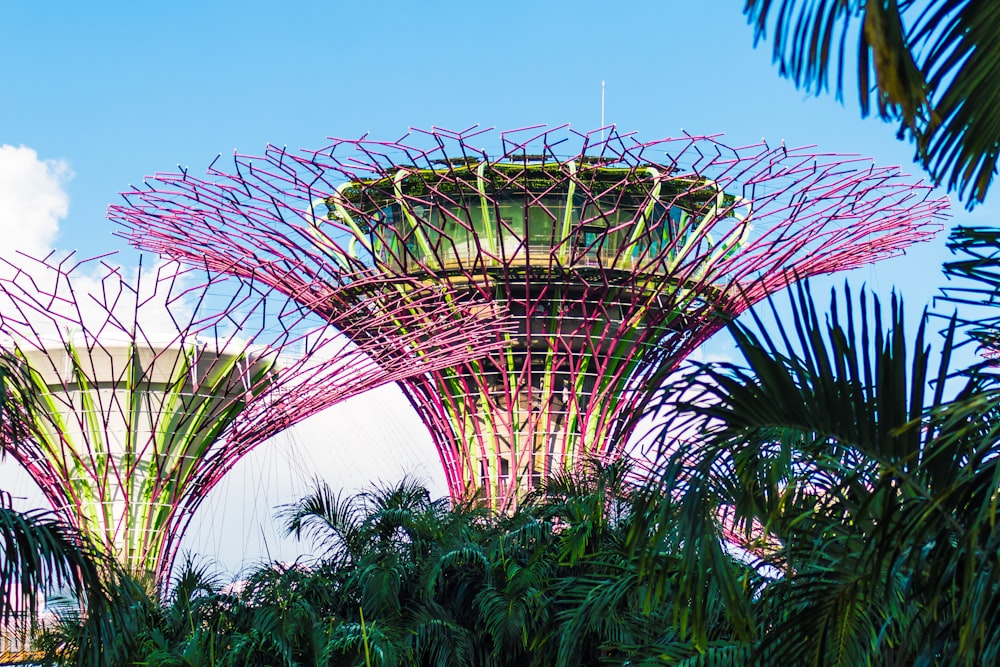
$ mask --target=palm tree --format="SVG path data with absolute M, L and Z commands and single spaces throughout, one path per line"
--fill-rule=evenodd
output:
M 551 655 L 533 664 L 543 665 L 652 664 L 733 664 L 748 656 L 754 631 L 750 606 L 757 576 L 751 568 L 726 552 L 721 534 L 711 532 L 683 538 L 677 533 L 679 506 L 666 488 L 645 482 L 628 461 L 610 463 L 595 462 L 573 475 L 551 480 L 532 509 L 556 529 L 553 550 L 558 562 L 548 584 L 548 604 L 552 618 L 549 630 L 558 640 L 551 643 Z M 714 578 L 687 578 L 693 567 L 717 573 Z M 719 587 L 721 582 L 742 580 L 748 584 L 738 590 Z M 656 572 L 659 585 L 652 587 L 644 572 Z
M 219 665 L 542 666 L 649 664 L 704 664 L 709 660 L 732 661 L 749 656 L 748 621 L 739 615 L 748 609 L 758 585 L 753 581 L 742 594 L 741 605 L 730 605 L 714 579 L 702 579 L 698 608 L 689 614 L 677 613 L 686 605 L 673 603 L 690 557 L 664 539 L 653 539 L 662 519 L 654 492 L 637 487 L 626 465 L 595 465 L 579 474 L 555 480 L 510 514 L 498 515 L 479 507 L 449 507 L 409 480 L 345 497 L 322 485 L 281 512 L 291 532 L 311 536 L 325 553 L 316 562 L 260 565 L 235 586 L 225 587 L 203 567 L 188 563 L 159 598 L 123 573 L 110 584 L 108 623 L 96 624 L 74 613 L 46 635 L 53 663 L 75 664 L 79 651 L 105 640 L 101 665 L 155 664 L 188 667 Z M 720 551 L 710 551 L 718 556 L 713 566 L 759 580 L 752 568 Z M 670 573 L 665 592 L 653 592 L 641 572 L 644 561 L 657 573 Z M 694 632 L 691 617 L 706 619 L 704 634 Z
M 417 664 L 421 641 L 432 641 L 444 630 L 430 631 L 445 623 L 434 624 L 422 608 L 426 597 L 421 577 L 432 555 L 453 529 L 460 532 L 464 514 L 451 512 L 446 501 L 431 499 L 427 490 L 410 478 L 405 478 L 397 484 L 378 486 L 351 496 L 340 495 L 318 480 L 313 491 L 299 501 L 283 508 L 280 513 L 290 534 L 310 537 L 324 552 L 320 561 L 309 568 L 333 598 L 326 612 L 333 621 L 325 651 L 332 659 L 346 661 L 366 659 L 377 665 Z
M 747 533 L 764 532 L 770 547 L 759 566 L 773 579 L 761 588 L 754 604 L 762 623 L 754 658 L 770 664 L 985 664 L 1000 659 L 1000 640 L 992 630 L 1000 600 L 995 502 L 1000 474 L 1000 390 L 979 375 L 958 378 L 954 396 L 949 395 L 950 360 L 955 338 L 955 321 L 947 327 L 937 365 L 925 342 L 926 316 L 909 344 L 900 301 L 894 297 L 886 318 L 878 299 L 835 300 L 824 323 L 807 288 L 800 288 L 793 302 L 793 322 L 772 338 L 758 319 L 752 327 L 736 324 L 732 328 L 746 365 L 704 366 L 689 382 L 680 409 L 705 420 L 706 437 L 696 450 L 674 454 L 663 475 L 679 483 L 681 500 L 690 507 L 677 518 L 688 536 L 710 524 L 719 504 L 732 506 L 737 525 Z
M 0 491 L 0 624 L 5 624 L 15 618 L 26 614 L 32 616 L 36 613 L 44 596 L 67 589 L 86 602 L 90 596 L 99 596 L 101 589 L 96 555 L 86 547 L 72 530 L 51 512 L 43 510 L 16 511 L 12 506 L 10 494 Z
M 124 571 L 115 571 L 106 584 L 109 593 L 106 610 L 99 618 L 81 615 L 75 606 L 60 610 L 59 622 L 46 628 L 38 640 L 49 664 L 60 665 L 81 664 L 80 656 L 96 644 L 101 646 L 100 663 L 81 663 L 123 667 L 137 665 L 158 665 L 174 667 L 214 667 L 222 665 L 299 665 L 293 657 L 285 655 L 269 634 L 271 629 L 263 613 L 258 613 L 249 593 L 230 591 L 207 566 L 188 558 L 180 567 L 167 592 L 159 594 L 151 592 L 145 584 Z
M 899 137 L 910 136 L 916 144 L 916 158 L 936 182 L 944 182 L 971 206 L 984 200 L 1000 157 L 1000 44 L 994 37 L 1000 32 L 1000 13 L 992 2 L 977 0 L 932 0 L 917 3 L 906 0 L 746 0 L 744 11 L 759 40 L 773 31 L 773 56 L 783 73 L 799 86 L 818 94 L 828 89 L 832 79 L 839 98 L 848 75 L 845 61 L 848 51 L 858 46 L 857 86 L 863 116 L 870 112 L 873 98 L 880 119 L 899 123 Z
M 51 512 L 39 509 L 20 512 L 12 508 L 10 495 L 0 490 L 0 629 L 18 634 L 30 652 L 37 653 L 38 649 L 32 638 L 37 630 L 38 614 L 43 600 L 51 595 L 68 595 L 72 605 L 78 611 L 83 607 L 98 620 L 105 609 L 105 595 L 100 573 L 103 559 L 84 544 L 76 531 Z M 76 654 L 73 665 L 102 665 L 102 642 Z
M 706 632 L 698 637 L 664 594 L 652 596 L 640 574 L 643 557 L 657 572 L 670 572 L 674 584 L 682 579 L 682 553 L 648 537 L 660 525 L 653 493 L 637 489 L 625 464 L 594 465 L 578 474 L 554 480 L 509 514 L 493 514 L 483 508 L 447 506 L 410 482 L 344 497 L 320 484 L 315 491 L 283 511 L 290 532 L 312 536 L 327 552 L 308 572 L 331 595 L 324 622 L 330 631 L 326 655 L 337 664 L 370 664 L 429 665 L 541 666 L 651 664 L 668 657 L 679 662 L 709 655 L 731 659 L 749 653 L 751 626 L 743 615 L 749 606 L 753 585 L 738 594 L 743 605 L 728 605 L 713 580 L 702 586 L 697 614 L 708 619 Z M 715 566 L 729 569 L 735 577 L 756 577 L 751 568 L 727 555 L 720 545 Z M 633 550 L 633 541 L 648 545 L 644 550 Z
M 36 509 L 23 512 L 14 509 L 11 495 L 0 489 L 0 627 L 23 626 L 20 630 L 34 630 L 41 601 L 50 594 L 70 594 L 75 604 L 99 617 L 106 597 L 101 576 L 106 560 L 95 549 L 85 543 L 79 534 L 60 517 L 50 511 Z M 17 431 L 18 421 L 6 419 L 9 407 L 11 385 L 24 386 L 25 378 L 16 376 L 12 371 L 0 369 L 0 440 L 22 438 L 24 433 Z M 99 664 L 100 645 L 92 651 L 81 655 L 81 664 Z M 6 452 L 0 441 L 0 459 Z

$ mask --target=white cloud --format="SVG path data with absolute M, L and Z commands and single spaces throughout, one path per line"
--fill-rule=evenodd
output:
M 41 160 L 34 149 L 23 146 L 0 145 L 0 242 L 0 256 L 12 257 L 17 250 L 33 256 L 44 256 L 51 250 L 58 235 L 60 221 L 68 215 L 69 198 L 64 186 L 74 176 L 66 160 Z

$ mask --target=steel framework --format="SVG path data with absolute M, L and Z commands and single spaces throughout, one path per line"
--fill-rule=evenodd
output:
M 409 281 L 364 286 L 364 300 L 354 294 L 366 279 L 338 273 L 341 284 L 308 285 L 286 296 L 252 278 L 244 281 L 164 264 L 131 280 L 101 259 L 79 262 L 70 258 L 25 261 L 0 278 L 0 362 L 10 406 L 3 419 L 3 445 L 31 474 L 54 507 L 131 572 L 161 584 L 169 570 L 181 537 L 197 506 L 234 463 L 256 445 L 315 412 L 378 385 L 452 366 L 497 347 L 497 323 L 464 318 L 435 291 Z M 363 351 L 348 338 L 377 338 L 387 326 L 394 332 L 373 353 Z M 317 298 L 324 302 L 326 318 L 318 318 L 308 306 Z M 400 323 L 415 334 L 400 334 Z M 334 312 L 337 302 L 351 305 Z M 330 329 L 332 322 L 346 337 Z
M 231 173 L 213 163 L 205 180 L 186 173 L 160 174 L 125 195 L 126 203 L 110 211 L 132 244 L 176 259 L 239 275 L 268 273 L 267 283 L 289 294 L 345 266 L 393 281 L 405 276 L 437 288 L 456 304 L 484 296 L 496 305 L 479 313 L 508 313 L 516 323 L 504 351 L 399 382 L 433 436 L 454 498 L 476 496 L 501 507 L 552 473 L 573 468 L 582 458 L 619 456 L 652 392 L 692 350 L 756 301 L 799 278 L 852 268 L 895 254 L 938 231 L 948 201 L 931 197 L 929 186 L 908 182 L 896 168 L 877 167 L 867 160 L 762 144 L 731 149 L 717 138 L 688 136 L 645 143 L 609 128 L 587 134 L 538 127 L 493 134 L 481 129 L 413 131 L 398 141 L 335 140 L 323 149 L 295 154 L 271 146 L 259 157 L 236 154 Z M 364 349 L 374 349 L 392 337 L 377 341 L 354 338 Z

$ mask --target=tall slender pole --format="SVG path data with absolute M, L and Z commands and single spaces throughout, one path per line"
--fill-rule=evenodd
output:
M 601 93 L 601 139 L 603 143 L 605 136 L 604 130 L 605 124 L 605 82 L 606 81 L 602 80 L 601 85 L 602 86 Z

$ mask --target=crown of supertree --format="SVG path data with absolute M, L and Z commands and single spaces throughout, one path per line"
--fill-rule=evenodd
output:
M 400 382 L 433 435 L 454 497 L 479 495 L 500 506 L 552 473 L 570 469 L 585 457 L 617 457 L 635 426 L 652 391 L 693 349 L 756 301 L 802 277 L 848 269 L 896 254 L 937 232 L 948 201 L 930 197 L 930 187 L 906 180 L 896 168 L 875 167 L 869 160 L 759 144 L 732 149 L 715 137 L 686 137 L 645 142 L 609 129 L 582 135 L 565 128 L 529 128 L 497 134 L 475 128 L 463 132 L 414 130 L 397 141 L 335 140 L 322 149 L 294 154 L 271 146 L 259 157 L 236 154 L 231 172 L 213 164 L 204 180 L 186 173 L 157 175 L 110 212 L 132 244 L 181 260 L 240 275 L 268 273 L 264 281 L 289 294 L 346 266 L 385 281 L 406 277 L 437 288 L 457 304 L 476 297 L 492 298 L 493 309 L 480 306 L 479 316 L 506 311 L 517 326 L 502 335 L 510 345 L 503 352 Z M 355 339 L 363 348 L 376 348 L 392 336 L 376 341 Z
M 285 294 L 252 279 L 239 280 L 164 264 L 130 279 L 100 258 L 78 262 L 71 256 L 6 264 L 0 282 L 0 367 L 8 391 L 2 445 L 27 469 L 52 504 L 91 541 L 115 556 L 128 571 L 163 584 L 183 533 L 194 511 L 221 477 L 254 446 L 316 412 L 373 387 L 453 365 L 497 346 L 497 324 L 463 317 L 434 290 L 415 284 L 381 282 L 366 289 L 367 299 L 359 300 L 350 292 L 365 280 L 338 274 L 350 288 L 328 283 Z M 350 341 L 350 337 L 376 337 L 390 324 L 394 333 L 372 355 Z M 308 305 L 318 298 L 327 306 L 327 318 L 318 318 Z M 351 305 L 330 316 L 329 305 L 340 301 Z M 412 336 L 397 331 L 401 324 L 414 332 Z

